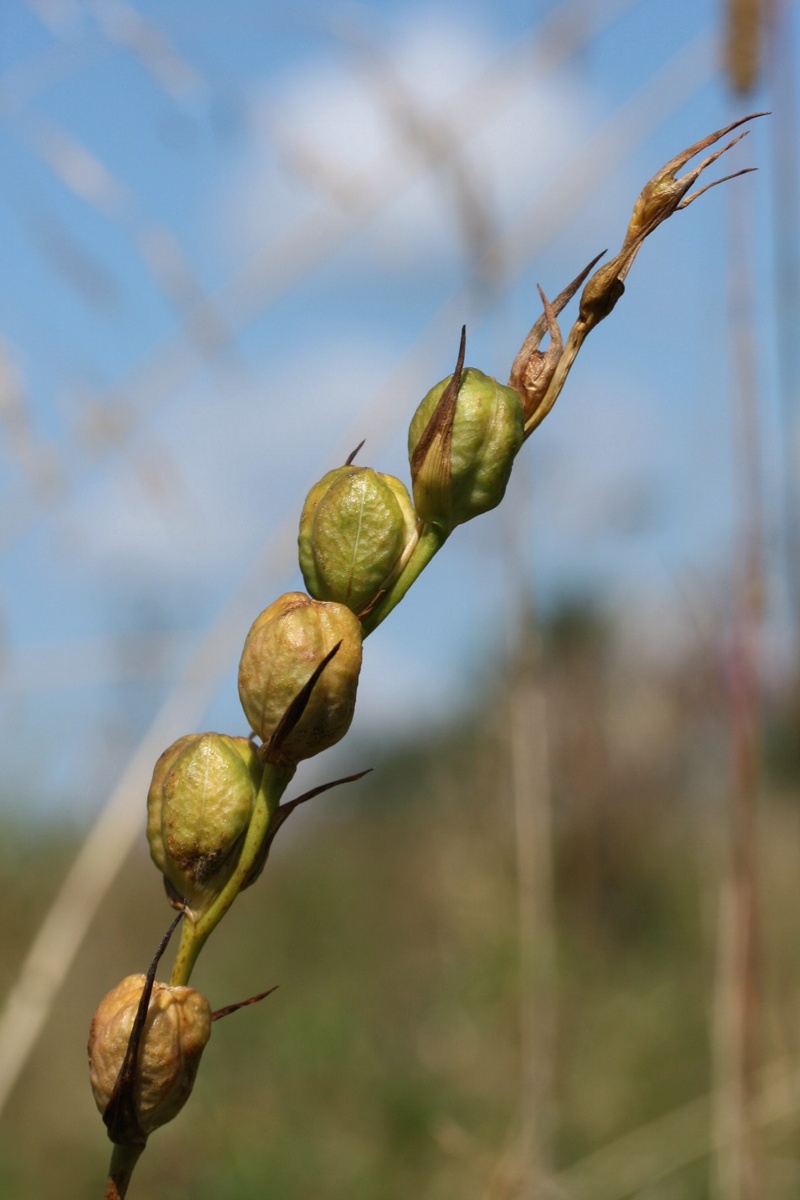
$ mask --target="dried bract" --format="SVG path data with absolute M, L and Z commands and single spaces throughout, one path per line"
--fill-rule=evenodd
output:
M 581 298 L 579 319 L 589 330 L 608 315 L 624 291 L 624 281 L 645 239 L 676 211 L 684 209 L 709 189 L 729 180 L 750 172 L 754 168 L 745 168 L 713 182 L 687 196 L 689 190 L 705 170 L 746 136 L 747 130 L 705 158 L 696 166 L 681 176 L 675 174 L 691 159 L 746 122 L 764 114 L 758 113 L 742 118 L 717 131 L 682 151 L 661 168 L 644 187 L 636 201 L 622 248 L 617 256 L 597 272 L 588 283 Z
M 524 425 L 522 402 L 518 392 L 473 368 L 463 369 L 465 334 L 463 330 L 456 371 L 429 391 L 417 409 L 409 427 L 408 444 L 415 508 L 420 518 L 448 534 L 457 526 L 497 506 L 503 498 L 515 457 L 523 441 Z
M 625 279 L 645 239 L 675 212 L 684 209 L 712 187 L 749 172 L 754 168 L 742 169 L 687 195 L 699 176 L 747 134 L 741 134 L 705 158 L 695 167 L 681 176 L 676 174 L 692 158 L 746 122 L 764 114 L 758 113 L 740 119 L 688 147 L 662 167 L 644 187 L 636 201 L 621 250 L 613 259 L 595 272 L 587 282 L 580 299 L 579 314 L 562 348 L 560 335 L 554 332 L 554 318 L 560 298 L 553 306 L 553 316 L 549 314 L 545 302 L 545 314 L 536 324 L 523 345 L 512 370 L 512 383 L 519 389 L 525 403 L 525 437 L 529 435 L 551 411 L 563 387 L 570 370 L 588 334 L 609 315 L 624 292 Z M 538 350 L 538 345 L 548 328 L 557 348 L 543 356 Z M 533 374 L 532 387 L 525 378 L 526 369 Z M 563 294 L 574 291 L 573 284 Z

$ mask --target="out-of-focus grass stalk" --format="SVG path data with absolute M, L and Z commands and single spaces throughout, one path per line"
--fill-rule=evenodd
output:
M 659 1185 L 686 1167 L 715 1153 L 721 1156 L 730 1154 L 731 1144 L 719 1130 L 713 1130 L 710 1143 L 708 1131 L 714 1096 L 703 1095 L 617 1138 L 560 1171 L 554 1178 L 556 1194 L 576 1200 L 623 1200 L 648 1195 L 681 1195 L 680 1191 L 659 1189 Z M 775 1059 L 760 1072 L 753 1116 L 759 1129 L 796 1117 L 800 1104 L 798 1097 L 800 1065 L 795 1057 Z
M 546 701 L 539 677 L 538 648 L 534 642 L 517 671 L 510 690 L 508 721 L 511 794 L 515 819 L 519 948 L 520 1162 L 523 1184 L 519 1195 L 527 1200 L 541 1198 L 552 1171 L 553 1096 L 557 1015 L 556 984 L 556 932 L 553 892 L 553 858 Z
M 524 515 L 531 510 L 531 471 L 527 457 L 516 466 L 525 486 L 526 502 L 508 507 L 505 572 L 510 585 L 506 627 L 507 705 L 500 718 L 508 760 L 510 793 L 515 835 L 519 972 L 519 1069 L 518 1126 L 509 1140 L 505 1169 L 495 1173 L 498 1181 L 513 1178 L 519 1200 L 543 1200 L 553 1192 L 553 1139 L 555 1124 L 555 1072 L 558 1017 L 557 956 L 549 740 L 539 632 L 534 601 L 522 565 L 527 560 L 521 549 L 530 545 L 530 529 Z
M 758 805 L 760 782 L 760 681 L 759 640 L 764 588 L 757 357 L 754 328 L 754 304 L 752 198 L 742 189 L 728 190 L 730 326 L 733 364 L 732 417 L 734 432 L 734 471 L 738 510 L 734 549 L 734 608 L 728 676 L 733 767 L 730 810 L 730 843 L 721 900 L 715 1025 L 716 1087 L 714 1118 L 721 1148 L 716 1157 L 714 1186 L 719 1200 L 759 1200 L 763 1193 L 763 1169 L 754 1114 L 760 1047 L 758 858 Z
M 771 186 L 775 292 L 772 308 L 777 346 L 778 385 L 781 399 L 784 485 L 784 561 L 789 591 L 795 657 L 800 653 L 800 472 L 798 466 L 800 450 L 800 342 L 797 331 L 800 326 L 800 122 L 798 118 L 797 5 L 787 0 L 774 0 L 769 51 L 770 67 L 769 84 L 775 115 L 771 124 L 772 152 Z

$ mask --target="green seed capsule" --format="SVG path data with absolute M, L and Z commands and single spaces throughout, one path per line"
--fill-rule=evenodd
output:
M 326 474 L 307 496 L 301 519 L 298 541 L 300 565 L 308 592 L 316 599 L 334 601 L 345 605 L 358 615 L 366 611 L 380 593 L 389 587 L 407 561 L 417 541 L 417 519 L 407 490 L 400 480 L 368 468 L 344 466 Z
M 248 633 L 239 667 L 239 694 L 247 720 L 265 744 L 262 752 L 266 761 L 281 767 L 291 767 L 333 745 L 345 735 L 353 717 L 361 660 L 362 627 L 356 616 L 345 605 L 314 600 L 303 593 L 287 593 L 259 615 Z M 324 659 L 340 643 L 338 650 L 317 679 L 303 710 L 286 730 L 285 716 Z
M 408 444 L 415 507 L 420 518 L 448 533 L 456 526 L 496 507 L 503 498 L 514 460 L 524 438 L 524 421 L 521 398 L 516 391 L 471 368 L 462 371 L 464 335 L 456 372 L 428 392 L 411 421 Z
M 148 797 L 148 820 L 147 833 L 152 858 L 178 894 L 195 914 L 208 906 L 223 888 L 236 866 L 239 852 L 250 822 L 263 771 L 256 747 L 246 738 L 207 733 L 183 737 L 165 751 L 156 764 Z
M 137 1060 L 133 1115 L 139 1132 L 145 1137 L 174 1118 L 183 1106 L 192 1090 L 203 1051 L 210 1037 L 212 1016 L 209 1003 L 200 993 L 189 987 L 173 987 L 156 982 L 153 988 Z M 127 977 L 101 1000 L 92 1020 L 88 1048 L 91 1086 L 98 1109 L 103 1115 L 111 1099 L 124 1058 L 146 977 L 140 974 Z

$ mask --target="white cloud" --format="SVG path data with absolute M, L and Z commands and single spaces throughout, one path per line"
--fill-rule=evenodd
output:
M 586 97 L 577 79 L 543 80 L 533 59 L 511 65 L 500 57 L 507 51 L 493 30 L 467 24 L 462 13 L 431 13 L 418 9 L 405 14 L 405 24 L 387 35 L 376 62 L 345 51 L 301 64 L 275 89 L 264 90 L 252 98 L 251 138 L 246 155 L 221 202 L 219 227 L 230 232 L 237 255 L 247 254 L 269 242 L 307 210 L 317 185 L 323 202 L 359 213 L 380 199 L 381 217 L 362 226 L 370 266 L 407 271 L 452 258 L 459 250 L 465 223 L 484 222 L 499 230 L 532 195 L 584 129 Z M 408 132 L 409 119 L 430 119 L 427 144 Z M 443 147 L 457 147 L 457 164 L 431 171 L 429 161 L 447 159 Z M 291 164 L 300 172 L 293 180 Z

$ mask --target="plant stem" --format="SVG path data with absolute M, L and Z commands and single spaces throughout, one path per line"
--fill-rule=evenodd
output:
M 363 637 L 369 636 L 402 599 L 414 582 L 445 542 L 448 536 L 447 532 L 437 526 L 425 525 L 420 536 L 413 554 L 397 579 L 373 609 L 362 618 Z
M 108 1178 L 104 1195 L 104 1200 L 122 1200 L 126 1193 L 135 1166 L 144 1149 L 144 1145 L 122 1145 L 116 1144 L 113 1149 Z
M 266 763 L 253 813 L 236 869 L 211 906 L 193 922 L 189 914 L 183 926 L 181 940 L 170 980 L 171 986 L 180 986 L 188 983 L 198 956 L 210 934 L 219 923 L 247 882 L 263 844 L 271 818 L 295 772 L 295 768 L 282 768 Z

